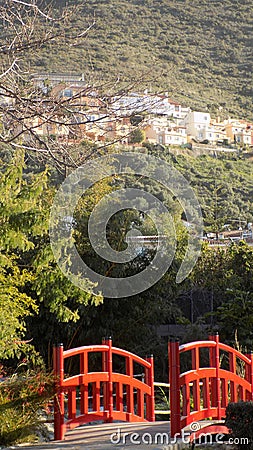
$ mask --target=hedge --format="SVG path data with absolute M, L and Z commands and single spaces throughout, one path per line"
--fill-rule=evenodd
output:
M 238 449 L 245 449 L 249 450 L 253 449 L 253 402 L 240 402 L 236 403 L 231 403 L 227 406 L 226 411 L 226 415 L 225 424 L 231 431 L 232 436 L 236 444 Z

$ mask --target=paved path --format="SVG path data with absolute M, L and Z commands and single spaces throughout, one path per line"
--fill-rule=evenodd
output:
M 173 447 L 169 445 L 169 422 L 158 422 L 150 423 L 146 422 L 144 423 L 119 423 L 84 426 L 79 427 L 67 433 L 66 433 L 64 441 L 57 441 L 34 445 L 22 446 L 25 450 L 85 450 L 107 450 L 111 449 L 144 450 L 150 449 L 161 450 L 172 449 Z M 11 447 L 11 449 L 20 449 L 20 447 Z
M 172 450 L 189 449 L 189 444 L 179 441 L 176 443 L 170 443 L 170 422 L 162 422 L 128 423 L 124 422 L 108 424 L 84 425 L 66 433 L 63 441 L 51 441 L 43 444 L 25 445 L 9 447 L 8 449 L 17 450 L 100 450 L 107 450 L 111 449 L 120 450 L 147 450 L 151 449 L 156 450 Z M 202 428 L 207 425 L 216 424 L 220 421 L 201 421 L 198 425 Z

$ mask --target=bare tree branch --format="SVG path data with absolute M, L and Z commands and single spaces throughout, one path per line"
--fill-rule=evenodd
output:
M 35 64 L 41 48 L 56 46 L 73 47 L 84 43 L 88 34 L 95 25 L 95 17 L 88 21 L 86 29 L 78 29 L 73 32 L 71 19 L 79 13 L 77 7 L 71 7 L 63 8 L 61 12 L 56 14 L 51 7 L 43 8 L 37 5 L 36 0 L 4 0 L 0 7 L 0 25 L 3 31 L 0 41 L 0 142 L 10 145 L 14 148 L 23 147 L 29 152 L 34 152 L 45 161 L 49 161 L 55 165 L 59 171 L 64 171 L 66 166 L 74 168 L 99 148 L 112 144 L 105 141 L 109 127 L 119 121 L 120 116 L 114 103 L 114 98 L 119 99 L 136 87 L 136 83 L 130 83 L 123 89 L 118 78 L 114 84 L 107 82 L 91 83 L 81 81 L 78 89 L 73 90 L 72 95 L 68 97 L 64 93 L 69 87 L 68 83 L 59 81 L 57 85 L 47 86 L 44 80 L 36 83 L 36 77 L 31 76 L 30 60 Z M 94 132 L 99 135 L 103 141 L 100 145 L 93 145 L 89 153 L 78 150 L 78 144 Z M 144 76 L 139 78 L 138 83 L 143 83 Z

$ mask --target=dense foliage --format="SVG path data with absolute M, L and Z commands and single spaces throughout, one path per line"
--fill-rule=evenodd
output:
M 54 260 L 49 241 L 48 230 L 50 207 L 55 190 L 49 183 L 47 170 L 34 173 L 26 169 L 24 151 L 15 151 L 10 161 L 1 161 L 0 186 L 1 235 L 0 240 L 1 247 L 0 256 L 0 277 L 1 283 L 0 300 L 0 358 L 8 358 L 18 354 L 27 347 L 24 339 L 26 332 L 26 324 L 25 319 L 32 314 L 37 314 L 42 306 L 55 315 L 56 320 L 62 322 L 78 320 L 78 305 L 82 304 L 86 305 L 89 300 L 97 302 L 91 295 L 77 289 L 66 279 L 58 268 Z M 33 339 L 32 335 L 27 339 Z
M 30 371 L 22 373 L 16 373 L 7 379 L 0 382 L 0 444 L 6 446 L 14 443 L 18 443 L 36 440 L 36 433 L 40 430 L 43 434 L 43 426 L 41 421 L 42 417 L 50 413 L 49 401 L 54 397 L 54 382 L 53 377 L 42 371 Z M 1 376 L 1 366 L 0 368 L 0 378 Z
M 226 410 L 226 415 L 225 424 L 232 433 L 231 433 L 237 448 L 240 450 L 247 448 L 247 450 L 251 450 L 253 447 L 253 402 L 240 402 L 238 403 L 230 403 Z
M 190 276 L 180 285 L 176 284 L 175 277 L 183 255 L 186 232 L 181 222 L 182 210 L 178 203 L 161 190 L 161 185 L 148 185 L 145 177 L 139 180 L 128 176 L 124 179 L 118 179 L 116 185 L 108 177 L 91 189 L 82 197 L 75 211 L 75 236 L 77 248 L 85 261 L 95 269 L 103 273 L 109 270 L 110 275 L 124 277 L 141 270 L 149 263 L 153 250 L 149 249 L 139 255 L 134 265 L 128 264 L 112 266 L 108 262 L 102 263 L 100 258 L 95 254 L 87 238 L 87 225 L 90 213 L 101 198 L 115 188 L 134 186 L 141 189 L 154 189 L 154 194 L 168 206 L 176 222 L 178 246 L 176 256 L 170 269 L 158 283 L 147 291 L 132 298 L 111 300 L 95 297 L 78 289 L 69 282 L 56 266 L 50 247 L 48 232 L 48 215 L 53 196 L 59 180 L 52 174 L 36 169 L 31 164 L 25 167 L 23 152 L 16 152 L 10 161 L 2 160 L 1 181 L 1 207 L 2 225 L 1 278 L 2 282 L 0 310 L 1 322 L 1 359 L 21 354 L 21 350 L 31 351 L 31 344 L 42 355 L 47 364 L 51 364 L 50 350 L 54 342 L 63 342 L 65 347 L 101 342 L 102 335 L 112 335 L 116 344 L 141 354 L 152 352 L 162 358 L 166 351 L 166 342 L 157 331 L 160 324 L 189 324 L 193 323 L 205 324 L 205 336 L 210 328 L 219 329 L 221 338 L 231 342 L 237 329 L 239 342 L 250 347 L 253 341 L 251 330 L 253 321 L 253 255 L 252 248 L 245 244 L 233 245 L 226 249 L 213 249 L 203 246 L 202 254 Z M 142 150 L 165 159 L 183 173 L 195 190 L 202 207 L 206 229 L 222 229 L 223 225 L 231 220 L 231 227 L 238 227 L 238 221 L 252 221 L 252 163 L 238 156 L 230 159 L 226 156 L 215 158 L 205 156 L 197 157 L 181 154 L 176 155 L 163 148 L 151 147 Z M 108 224 L 107 230 L 109 243 L 118 249 L 118 244 L 124 245 L 124 237 L 133 224 L 143 233 L 153 233 L 152 224 L 129 209 L 116 214 Z M 166 372 L 166 360 L 163 367 L 159 376 L 164 379 Z M 31 340 L 27 345 L 24 341 Z

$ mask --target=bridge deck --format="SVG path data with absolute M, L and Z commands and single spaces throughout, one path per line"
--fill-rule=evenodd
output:
M 63 441 L 51 441 L 46 443 L 30 445 L 13 446 L 8 450 L 21 450 L 22 447 L 25 450 L 106 450 L 112 449 L 119 450 L 127 449 L 125 450 L 145 450 L 149 449 L 160 450 L 178 450 L 188 448 L 189 444 L 180 440 L 175 443 L 170 443 L 169 437 L 170 426 L 170 422 L 161 421 L 163 422 L 128 423 L 124 422 L 108 424 L 84 425 L 66 433 Z M 200 429 L 208 425 L 216 424 L 222 422 L 218 421 L 203 420 L 198 423 Z M 220 445 L 221 449 L 225 446 Z M 188 426 L 185 430 L 189 430 Z
M 89 425 L 81 426 L 71 431 L 67 432 L 63 441 L 47 442 L 49 443 L 21 446 L 26 450 L 77 450 L 89 449 L 96 450 L 104 450 L 115 449 L 122 450 L 126 448 L 127 450 L 134 449 L 145 450 L 149 449 L 163 450 L 167 448 L 173 448 L 166 445 L 169 441 L 169 436 L 170 422 L 164 422 L 144 423 L 118 423 L 94 425 Z M 161 437 L 157 437 L 159 433 L 164 433 L 163 440 L 161 443 Z M 20 447 L 11 447 L 12 450 L 16 449 L 20 449 Z
M 164 433 L 167 438 L 167 442 L 164 438 L 164 444 L 169 443 L 169 434 L 170 426 L 169 422 L 139 423 L 122 423 L 104 424 L 93 426 L 85 426 L 77 428 L 70 432 L 66 433 L 65 438 L 65 444 L 80 445 L 85 447 L 82 448 L 103 449 L 116 448 L 121 449 L 126 447 L 128 448 L 140 448 L 144 447 L 147 448 L 147 444 L 153 443 L 149 447 L 159 449 L 158 445 L 156 445 L 162 441 L 155 441 L 155 437 L 159 433 Z M 164 448 L 161 444 L 160 448 Z

